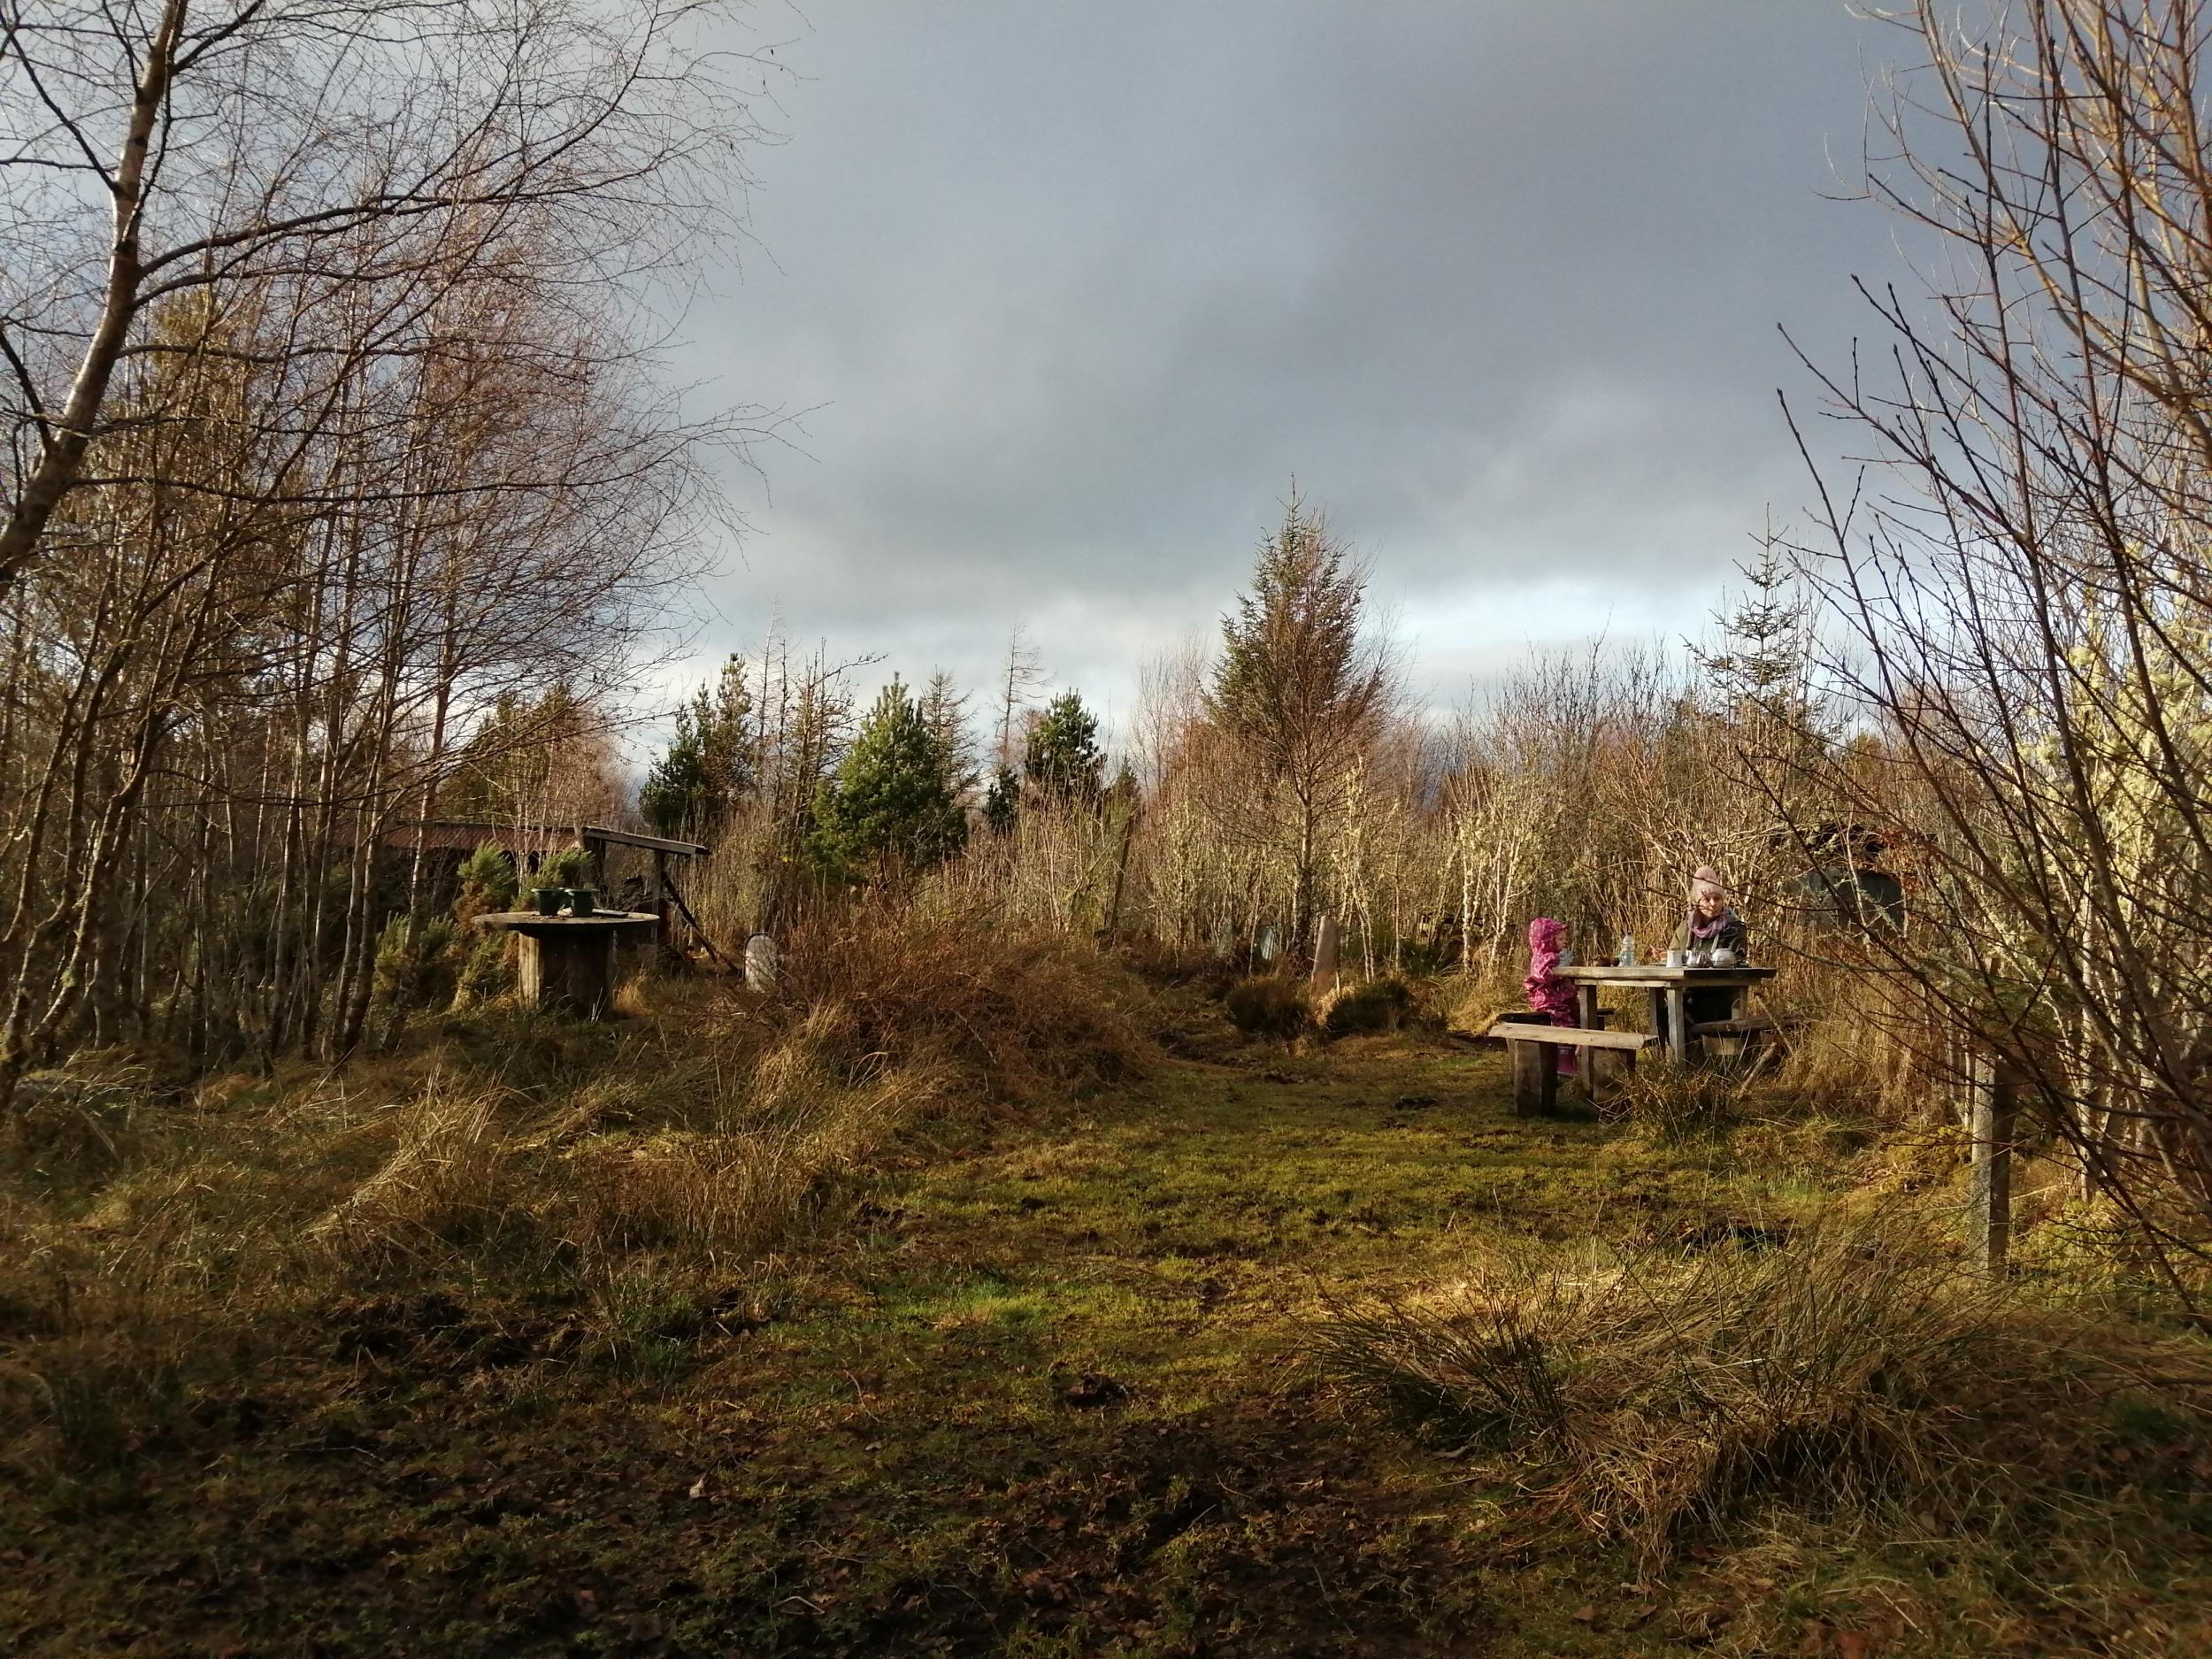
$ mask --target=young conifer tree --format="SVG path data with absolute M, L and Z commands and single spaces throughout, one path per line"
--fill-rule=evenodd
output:
M 966 826 L 954 772 L 956 762 L 941 733 L 933 730 L 925 708 L 896 677 L 879 694 L 831 780 L 824 783 L 817 796 L 809 855 L 817 870 L 833 881 L 889 880 L 936 865 L 964 842 Z
M 1315 924 L 1318 864 L 1325 826 L 1342 808 L 1360 763 L 1383 728 L 1393 700 L 1394 679 L 1388 652 L 1363 626 L 1367 567 L 1294 492 L 1280 526 L 1261 546 L 1249 589 L 1223 620 L 1223 655 L 1216 665 L 1206 703 L 1210 718 L 1243 756 L 1264 809 L 1286 820 L 1291 841 L 1293 937 L 1303 941 Z

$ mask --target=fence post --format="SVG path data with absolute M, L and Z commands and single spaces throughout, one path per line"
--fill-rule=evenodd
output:
M 1317 994 L 1333 989 L 1337 979 L 1340 953 L 1340 930 L 1334 917 L 1323 917 L 1318 923 L 1315 956 L 1310 979 L 1311 988 Z
M 1978 1268 L 1993 1277 L 2005 1271 L 2011 1232 L 2011 1186 L 2016 1105 L 2015 1079 L 2011 1071 L 1996 1055 L 1978 1048 L 1970 1056 L 1968 1078 L 1970 1160 L 1968 1210 L 1969 1251 Z

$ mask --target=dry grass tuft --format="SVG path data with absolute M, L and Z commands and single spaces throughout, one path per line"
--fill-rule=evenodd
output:
M 1724 1133 L 1748 1115 L 1755 1085 L 1753 1077 L 1744 1072 L 1710 1064 L 1674 1065 L 1666 1057 L 1663 1049 L 1649 1052 L 1634 1070 L 1624 1074 L 1602 1104 L 1607 1117 L 1624 1118 L 1640 1135 L 1660 1143 L 1695 1140 Z
M 1686 1532 L 1781 1503 L 1826 1515 L 1896 1516 L 1964 1529 L 2048 1505 L 2055 1490 L 2093 1483 L 2116 1445 L 2115 1399 L 2200 1425 L 2212 1404 L 2212 1354 L 2200 1342 L 2126 1330 L 1970 1273 L 1928 1226 L 1893 1218 L 1812 1226 L 1781 1248 L 1644 1251 L 1606 1271 L 1578 1275 L 1518 1262 L 1494 1268 L 1438 1306 L 1395 1302 L 1335 1314 L 1317 1332 L 1325 1366 L 1350 1388 L 1432 1435 L 1494 1454 L 1506 1477 L 1563 1506 L 1590 1528 L 1629 1540 L 1649 1572 L 1662 1569 Z
M 1381 979 L 1356 986 L 1338 987 L 1317 1000 L 1311 1009 L 1311 1019 L 1325 1039 L 1334 1039 L 1356 1033 L 1394 1031 L 1407 1022 L 1415 1011 L 1414 998 L 1405 983 L 1395 979 Z
M 397 1261 L 431 1259 L 451 1249 L 491 1240 L 526 1213 L 517 1202 L 513 1151 L 500 1129 L 496 1104 L 491 1094 L 435 1081 L 422 1097 L 398 1109 L 392 1127 L 392 1148 L 376 1170 L 305 1231 L 306 1240 L 359 1262 L 384 1264 Z
M 845 1071 L 854 1077 L 879 1064 L 940 1061 L 968 1073 L 992 1094 L 1025 1101 L 1125 1079 L 1141 1071 L 1149 1047 L 1114 993 L 1114 970 L 1095 952 L 1063 936 L 1011 927 L 988 910 L 928 912 L 886 902 L 865 903 L 805 924 L 784 941 L 774 999 L 787 1021 L 816 1010 L 838 1010 Z
M 1276 975 L 1246 979 L 1230 987 L 1224 1002 L 1230 1021 L 1245 1035 L 1290 1039 L 1303 1033 L 1310 1025 L 1311 1013 L 1304 991 L 1297 982 Z

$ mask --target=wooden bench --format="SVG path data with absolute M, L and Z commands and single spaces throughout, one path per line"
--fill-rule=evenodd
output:
M 1512 1064 L 1516 1115 L 1526 1117 L 1548 1111 L 1555 1103 L 1557 1051 L 1562 1046 L 1582 1049 L 1594 1059 L 1599 1053 L 1618 1054 L 1623 1068 L 1632 1068 L 1635 1055 L 1659 1041 L 1649 1033 L 1583 1026 L 1563 1026 L 1524 1019 L 1506 1018 L 1493 1024 L 1485 1035 L 1507 1042 Z
M 1756 1066 L 1769 1037 L 1783 1029 L 1783 1025 L 1771 1018 L 1748 1017 L 1694 1023 L 1687 1026 L 1688 1036 L 1701 1042 L 1716 1057 L 1734 1060 L 1748 1066 Z

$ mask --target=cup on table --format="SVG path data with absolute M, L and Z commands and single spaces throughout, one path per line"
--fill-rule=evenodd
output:
M 1686 953 L 1681 949 L 1668 949 L 1665 958 L 1665 966 L 1671 968 L 1683 968 L 1686 962 Z

